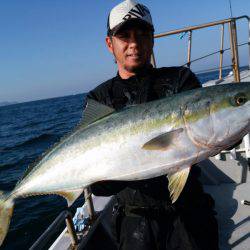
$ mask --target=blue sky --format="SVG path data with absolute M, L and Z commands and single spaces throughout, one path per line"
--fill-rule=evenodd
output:
M 81 93 L 88 91 L 107 79 L 112 78 L 117 71 L 112 57 L 106 49 L 105 42 L 107 16 L 111 8 L 120 2 L 115 0 L 100 0 L 96 1 L 84 0 L 13 0 L 9 1 L 0 1 L 0 28 L 1 32 L 0 41 L 0 101 L 16 101 L 20 102 Z M 192 0 L 187 1 L 182 0 L 176 1 L 158 0 L 154 1 L 144 0 L 142 3 L 149 7 L 154 21 L 156 33 L 227 18 L 230 16 L 229 4 L 228 0 L 212 0 L 208 1 Z M 180 40 L 177 35 L 169 39 L 163 39 L 155 42 L 155 52 L 158 66 L 182 65 L 186 59 L 186 44 L 187 38 Z M 192 59 L 218 49 L 220 39 L 218 29 L 213 28 L 206 33 L 194 34 L 193 40 L 196 48 L 192 52 Z M 250 15 L 250 0 L 232 0 L 233 16 Z M 207 67 L 213 68 L 218 66 L 218 56 L 209 59 L 202 63 L 197 63 L 192 66 L 193 71 L 198 71 Z M 239 30 L 239 42 L 247 42 L 247 27 L 246 22 L 240 22 L 244 25 Z M 242 56 L 241 65 L 247 65 L 247 48 L 239 50 Z M 229 57 L 225 56 L 225 64 L 230 64 Z

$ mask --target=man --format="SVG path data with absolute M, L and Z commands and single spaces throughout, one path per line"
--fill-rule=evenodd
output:
M 213 200 L 209 195 L 204 193 L 198 178 L 200 170 L 194 166 L 183 191 L 176 203 L 172 204 L 169 195 L 167 177 L 163 176 L 147 180 L 131 182 L 111 182 L 99 183 L 92 185 L 92 192 L 96 195 L 110 195 L 117 194 L 113 216 L 114 226 L 119 249 L 214 249 L 218 249 L 217 223 L 214 217 Z M 108 20 L 108 30 L 106 41 L 108 49 L 114 56 L 118 69 L 117 76 L 103 83 L 89 93 L 87 97 L 119 110 L 129 105 L 151 101 L 183 91 L 200 87 L 200 84 L 196 77 L 189 69 L 182 67 L 175 67 L 154 69 L 150 63 L 154 42 L 153 35 L 154 29 L 150 13 L 147 7 L 133 1 L 124 1 L 111 10 Z

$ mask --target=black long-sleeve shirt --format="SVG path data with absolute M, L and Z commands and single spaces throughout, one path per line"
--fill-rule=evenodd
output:
M 117 73 L 117 76 L 103 83 L 93 90 L 89 92 L 87 98 L 91 98 L 101 103 L 109 106 L 118 110 L 123 108 L 128 105 L 137 104 L 154 100 L 173 95 L 180 92 L 200 87 L 201 85 L 196 77 L 188 68 L 180 67 L 171 67 L 167 68 L 149 68 L 142 71 L 128 79 L 122 79 Z M 155 205 L 162 204 L 162 202 L 169 202 L 168 180 L 164 175 L 153 179 L 127 182 L 123 181 L 107 181 L 100 183 L 93 184 L 91 188 L 94 195 L 107 196 L 117 194 L 122 203 L 145 206 L 151 204 Z M 196 186 L 195 190 L 200 189 L 200 185 L 193 181 Z

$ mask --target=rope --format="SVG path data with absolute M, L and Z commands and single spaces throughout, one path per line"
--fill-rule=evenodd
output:
M 228 48 L 227 48 L 223 50 L 219 50 L 217 51 L 206 55 L 195 59 L 191 61 L 188 63 L 183 64 L 182 66 L 188 65 L 187 66 L 194 62 L 201 60 L 210 56 L 214 55 L 218 53 L 225 53 L 223 52 L 227 51 L 231 49 L 230 47 Z M 237 45 L 238 47 L 249 44 L 249 42 L 244 42 L 246 43 L 242 43 Z
M 194 73 L 198 74 L 212 72 L 220 69 L 218 68 L 220 67 L 215 67 L 217 68 L 212 68 L 205 70 L 197 71 Z M 229 69 L 232 68 L 233 65 L 226 65 L 228 66 L 223 66 L 222 69 L 227 69 L 225 68 Z

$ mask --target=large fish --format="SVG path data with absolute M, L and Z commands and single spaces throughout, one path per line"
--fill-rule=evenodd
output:
M 15 198 L 44 194 L 57 194 L 66 198 L 69 206 L 81 194 L 84 188 L 97 181 L 110 180 L 134 180 L 150 178 L 168 174 L 169 182 L 169 187 L 173 202 L 177 199 L 185 184 L 191 165 L 216 154 L 234 144 L 250 131 L 250 83 L 238 83 L 197 89 L 181 93 L 174 96 L 147 103 L 129 107 L 120 112 L 115 112 L 110 108 L 94 101 L 89 100 L 84 117 L 84 122 L 78 126 L 76 130 L 65 138 L 44 155 L 41 160 L 26 172 L 23 178 L 10 193 L 2 194 L 0 198 L 0 243 L 2 243 L 7 233 L 14 206 Z

